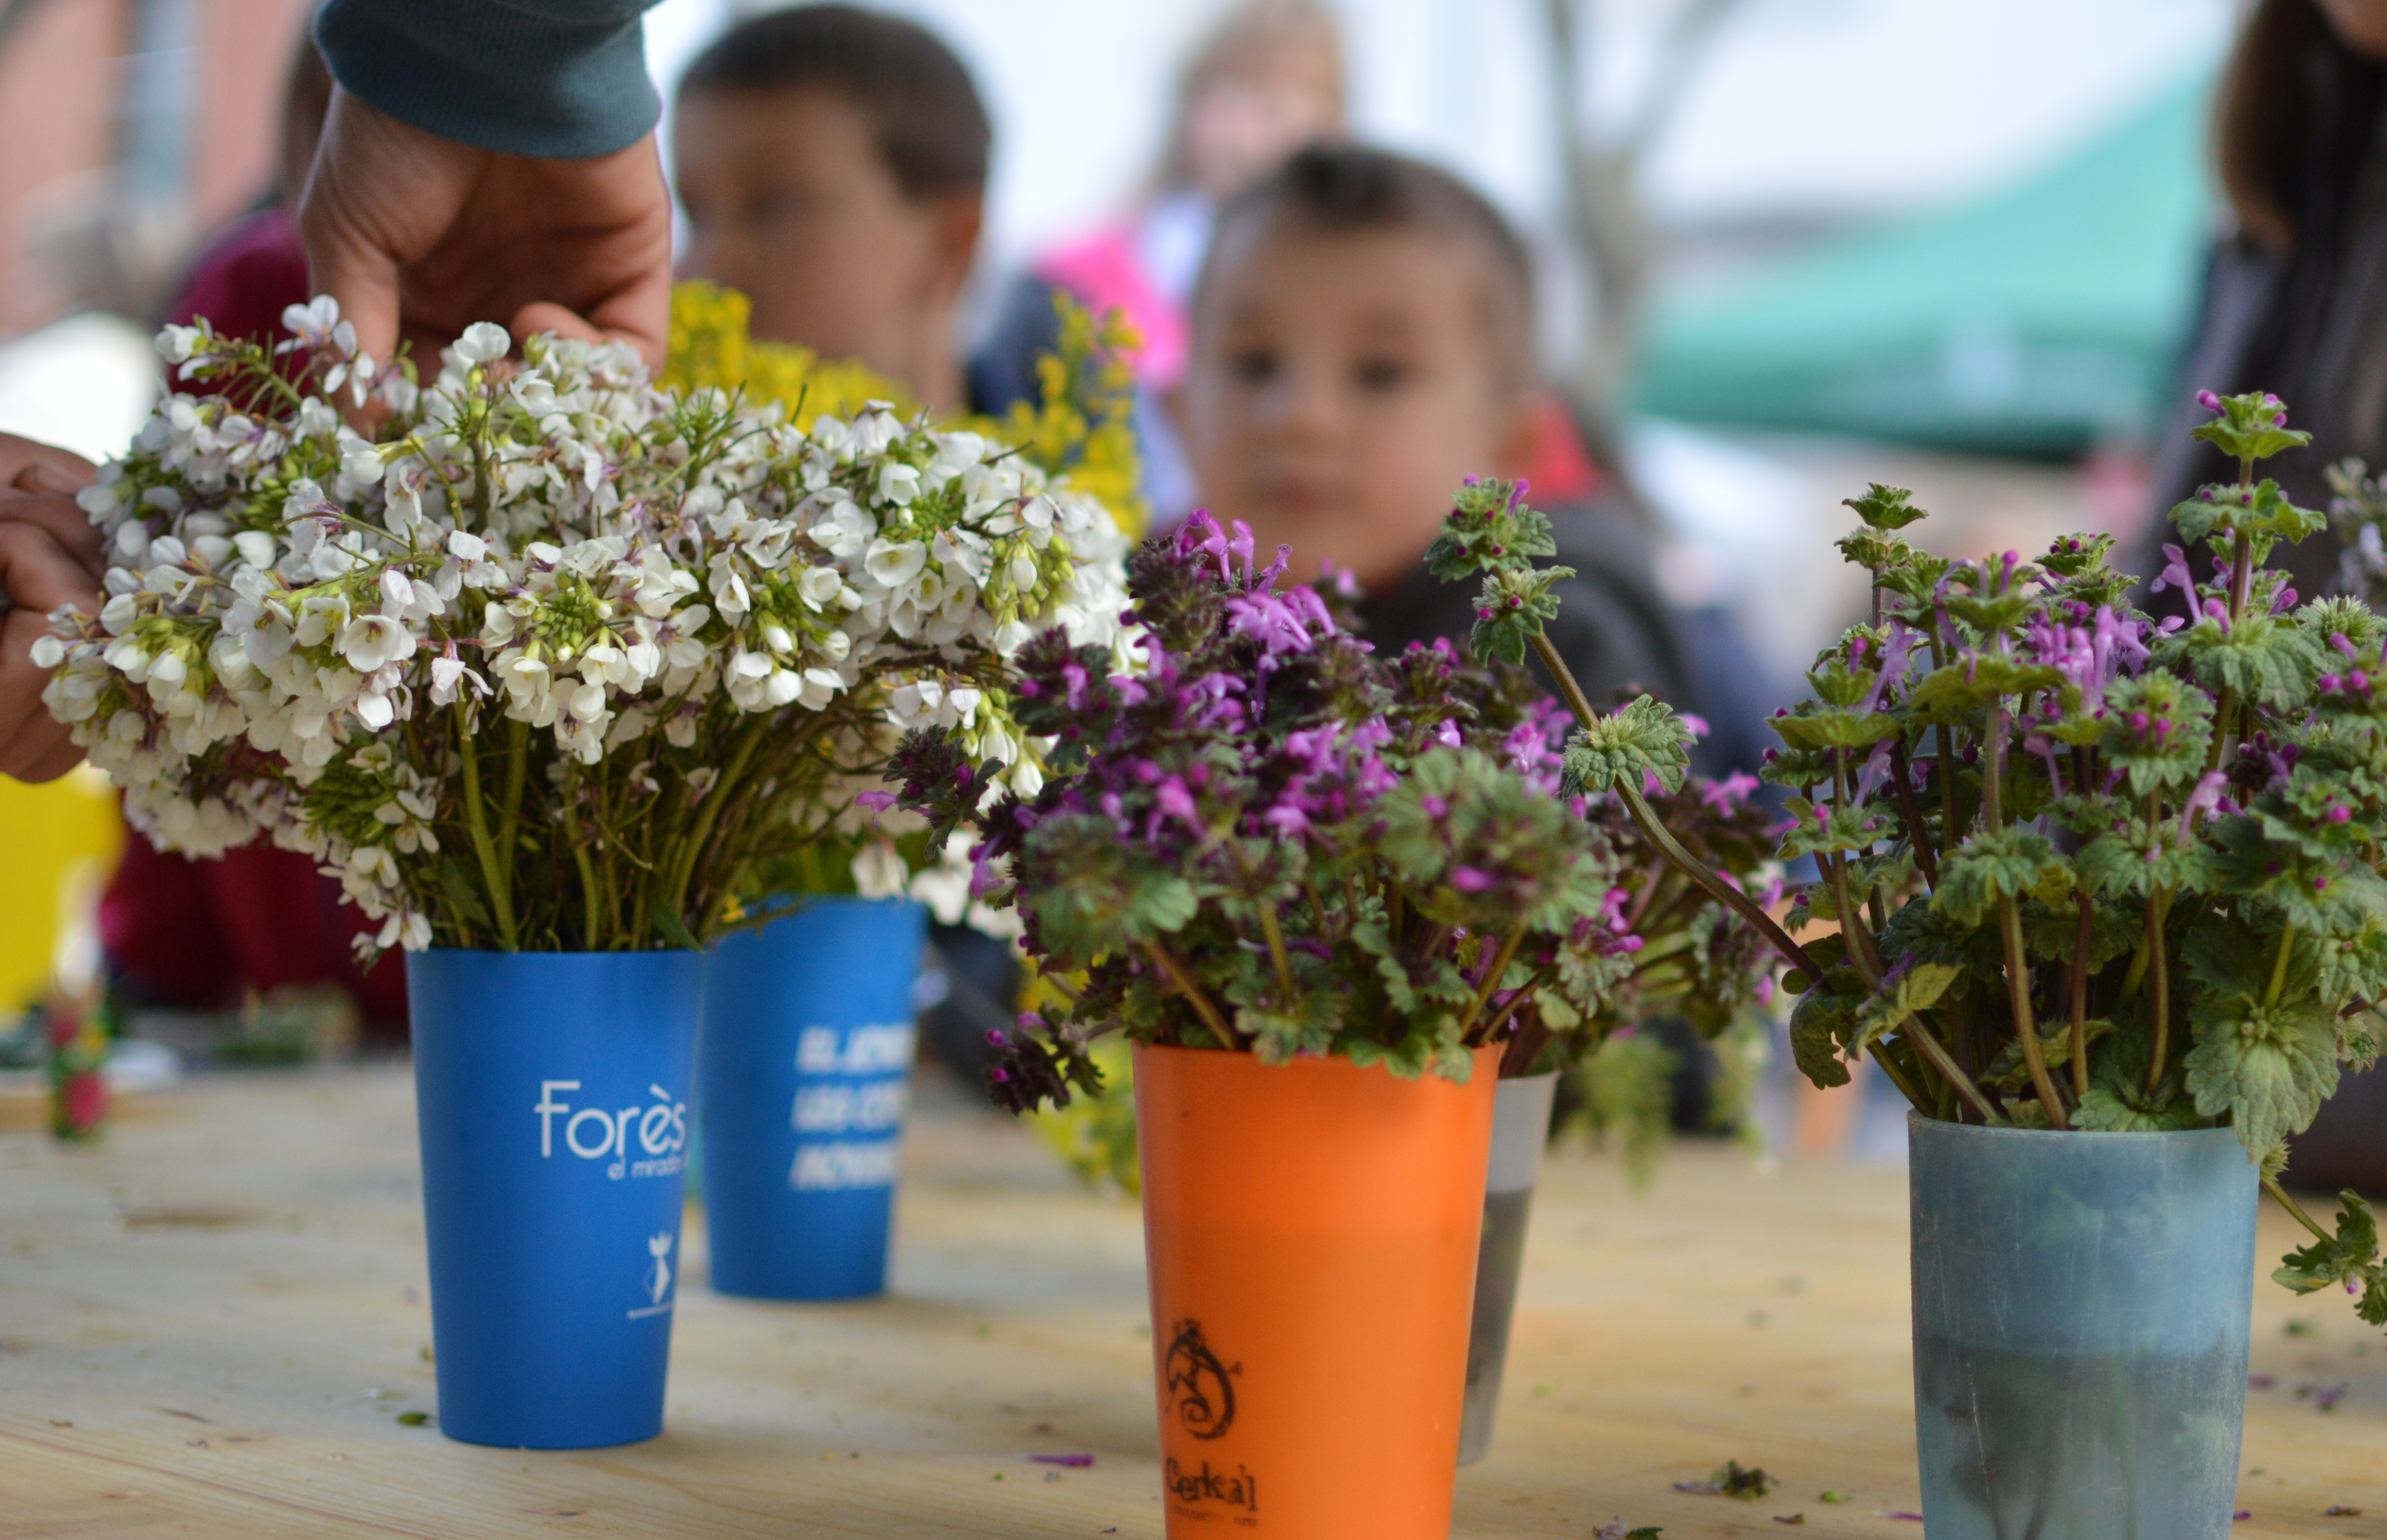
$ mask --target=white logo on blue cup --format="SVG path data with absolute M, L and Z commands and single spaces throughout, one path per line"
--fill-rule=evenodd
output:
M 797 1068 L 802 1078 L 790 1113 L 790 1125 L 799 1137 L 788 1181 L 798 1191 L 838 1191 L 893 1185 L 898 1172 L 900 1128 L 908 1099 L 908 1076 L 914 1054 L 915 1029 L 910 1023 L 864 1025 L 844 1031 L 826 1027 L 808 1028 L 798 1037 Z
M 610 1179 L 676 1175 L 683 1168 L 687 1138 L 686 1105 L 657 1084 L 648 1087 L 652 1102 L 611 1109 L 600 1106 L 577 1106 L 557 1096 L 558 1092 L 579 1091 L 583 1082 L 574 1079 L 542 1079 L 539 1099 L 532 1110 L 539 1118 L 542 1159 L 554 1157 L 559 1130 L 564 1147 L 582 1160 L 611 1159 L 605 1169 Z

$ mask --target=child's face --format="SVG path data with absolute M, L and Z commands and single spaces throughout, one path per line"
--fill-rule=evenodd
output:
M 1514 383 L 1500 379 L 1494 365 L 1484 258 L 1462 240 L 1402 231 L 1325 236 L 1297 228 L 1228 230 L 1195 317 L 1192 360 L 1176 407 L 1203 502 L 1219 519 L 1248 522 L 1264 560 L 1282 543 L 1294 547 L 1292 574 L 1307 581 L 1325 560 L 1350 570 L 1370 591 L 1386 592 L 1420 562 L 1465 476 L 1512 473 L 1523 448 L 1524 421 Z
M 759 92 L 695 92 L 680 99 L 674 124 L 676 180 L 691 237 L 682 263 L 684 276 L 712 280 L 746 294 L 752 302 L 751 331 L 756 338 L 800 344 L 827 358 L 857 360 L 933 404 L 947 405 L 935 365 L 951 348 L 954 309 L 967 274 L 979 228 L 981 201 L 967 194 L 919 200 L 907 197 L 880 156 L 865 115 L 832 92 L 800 89 Z

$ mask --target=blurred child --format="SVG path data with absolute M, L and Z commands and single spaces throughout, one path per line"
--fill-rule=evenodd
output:
M 1144 462 L 1145 495 L 1163 518 L 1181 517 L 1192 506 L 1193 490 L 1180 445 L 1158 401 L 1181 377 L 1187 352 L 1187 305 L 1221 202 L 1273 170 L 1303 145 L 1341 140 L 1347 130 L 1342 39 L 1334 13 L 1315 0 L 1244 0 L 1228 10 L 1186 61 L 1179 78 L 1160 162 L 1134 204 L 1105 226 L 1041 255 L 1007 292 L 975 372 L 997 398 L 1026 397 L 1034 391 L 1034 360 L 1056 337 L 1054 292 L 1067 293 L 1097 315 L 1117 308 L 1143 340 L 1133 361 L 1138 384 L 1137 424 Z
M 1219 519 L 1247 522 L 1264 553 L 1289 543 L 1299 576 L 1328 562 L 1357 578 L 1368 637 L 1386 651 L 1439 637 L 1463 642 L 1473 622 L 1474 586 L 1437 582 L 1421 564 L 1464 477 L 1521 474 L 1534 448 L 1534 295 L 1528 257 L 1518 236 L 1486 200 L 1447 173 L 1403 157 L 1367 148 L 1312 146 L 1225 205 L 1193 300 L 1190 365 L 1173 403 L 1203 502 Z M 1561 563 L 1577 571 L 1557 589 L 1564 608 L 1548 633 L 1597 706 L 1631 685 L 1695 710 L 1682 637 L 1653 577 L 1643 526 L 1623 511 L 1595 502 L 1549 507 Z
M 673 116 L 674 178 L 690 235 L 682 275 L 713 280 L 751 297 L 752 336 L 801 345 L 827 359 L 858 360 L 941 411 L 971 406 L 960 345 L 958 310 L 982 223 L 991 129 L 968 71 L 938 38 L 912 22 L 849 6 L 819 5 L 766 13 L 737 25 L 700 56 L 683 77 Z

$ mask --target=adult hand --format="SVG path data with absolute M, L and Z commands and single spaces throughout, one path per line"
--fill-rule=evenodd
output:
M 100 537 L 82 511 L 72 501 L 74 493 L 94 480 L 94 466 L 72 452 L 14 435 L 0 433 L 0 520 L 30 524 L 42 528 L 82 566 L 95 585 L 104 577 L 106 562 Z
M 41 697 L 52 671 L 33 663 L 29 653 L 35 640 L 48 634 L 47 614 L 55 607 L 71 602 L 95 612 L 103 599 L 81 561 L 36 523 L 0 517 L 0 585 L 15 606 L 0 615 L 0 773 L 29 783 L 52 779 L 74 766 L 82 755 L 70 740 L 68 727 L 52 717 Z
M 475 321 L 506 321 L 517 340 L 545 330 L 585 340 L 616 339 L 631 343 L 653 368 L 662 366 L 668 337 L 671 224 L 669 198 L 652 135 L 615 153 L 584 159 L 540 159 L 483 150 L 415 129 L 336 88 L 298 216 L 314 288 L 335 297 L 364 351 L 385 365 L 402 336 L 428 372 L 440 348 Z

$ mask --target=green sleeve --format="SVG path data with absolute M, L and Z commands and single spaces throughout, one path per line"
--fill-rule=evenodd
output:
M 551 158 L 582 158 L 617 151 L 652 130 L 661 106 L 645 67 L 641 16 L 654 0 L 325 0 L 314 33 L 335 80 L 344 89 L 381 111 L 442 137 L 504 153 Z

